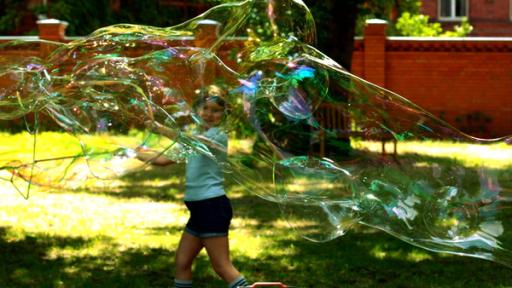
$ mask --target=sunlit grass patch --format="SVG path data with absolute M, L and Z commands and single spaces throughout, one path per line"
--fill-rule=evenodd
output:
M 397 154 L 400 155 L 412 154 L 427 157 L 436 157 L 450 159 L 457 161 L 468 167 L 473 167 L 484 166 L 490 168 L 505 168 L 511 166 L 512 156 L 512 146 L 503 143 L 487 144 L 463 143 L 458 143 L 450 141 L 432 140 L 426 141 L 403 141 L 397 142 Z M 355 149 L 367 149 L 372 152 L 378 153 L 382 153 L 382 143 L 379 141 L 363 141 L 355 140 L 351 143 Z M 388 154 L 393 153 L 393 143 L 388 141 L 385 146 Z
M 158 203 L 143 199 L 117 199 L 113 197 L 83 193 L 61 193 L 55 194 L 35 191 L 29 199 L 25 200 L 16 193 L 4 185 L 1 194 L 2 202 L 0 202 L 0 226 L 14 226 L 30 234 L 36 234 L 43 233 L 49 235 L 57 235 L 67 237 L 82 237 L 86 238 L 103 237 L 109 237 L 123 245 L 162 245 L 169 239 L 163 239 L 158 235 L 154 236 L 150 229 L 169 228 L 180 226 L 186 221 L 186 211 L 182 206 L 175 203 Z
M 370 252 L 370 254 L 377 258 L 382 260 L 385 259 L 395 259 L 400 260 L 404 259 L 411 262 L 418 262 L 426 260 L 432 260 L 432 255 L 425 251 L 419 250 L 419 248 L 408 251 L 398 250 L 392 250 L 384 246 L 387 245 L 380 246 L 382 245 L 376 245 Z

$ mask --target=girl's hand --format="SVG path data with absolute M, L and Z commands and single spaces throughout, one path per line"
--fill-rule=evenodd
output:
M 163 153 L 141 146 L 140 146 L 135 149 L 136 157 L 139 160 L 157 166 L 165 166 L 176 163 L 174 161 L 161 154 Z
M 138 153 L 141 152 L 147 152 L 149 149 L 147 147 L 141 146 L 139 146 L 135 148 L 134 151 Z
M 155 121 L 153 120 L 146 120 L 144 123 L 145 126 L 148 130 L 153 131 L 155 130 Z

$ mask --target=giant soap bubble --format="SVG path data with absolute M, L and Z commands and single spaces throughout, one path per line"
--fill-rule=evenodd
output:
M 316 241 L 326 241 L 342 235 L 355 225 L 362 224 L 380 229 L 412 244 L 429 250 L 483 258 L 511 266 L 512 224 L 512 157 L 511 138 L 484 140 L 466 135 L 406 99 L 351 74 L 310 45 L 315 38 L 314 24 L 307 7 L 299 0 L 250 0 L 218 6 L 180 25 L 164 28 L 122 24 L 99 29 L 86 38 L 65 44 L 40 41 L 3 44 L 0 59 L 0 126 L 4 129 L 24 130 L 12 143 L 3 143 L 0 176 L 27 197 L 31 185 L 72 188 L 78 185 L 94 185 L 148 165 L 133 158 L 133 149 L 142 146 L 157 150 L 176 161 L 182 161 L 193 152 L 215 157 L 206 144 L 192 132 L 202 121 L 194 110 L 194 104 L 208 86 L 214 84 L 227 90 L 228 115 L 221 125 L 246 149 L 230 150 L 228 160 L 218 159 L 228 176 L 263 198 L 281 204 L 286 216 L 301 224 L 300 230 L 304 237 Z M 52 149 L 52 143 L 44 143 L 41 136 L 59 132 L 69 133 L 68 154 Z M 162 123 L 178 135 L 170 139 L 152 133 L 145 128 L 148 121 Z M 46 57 L 17 55 L 15 51 L 33 49 L 37 52 L 43 47 L 54 51 Z M 383 141 L 397 144 L 398 151 L 383 158 L 381 151 L 391 146 Z

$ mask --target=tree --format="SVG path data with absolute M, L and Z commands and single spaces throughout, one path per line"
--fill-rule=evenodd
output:
M 25 0 L 0 0 L 0 35 L 17 35 L 23 32 L 24 26 L 30 25 L 28 22 L 36 22 L 36 16 L 30 10 L 25 8 Z
M 146 1 L 124 0 L 118 9 L 113 9 L 109 0 L 92 0 L 86 1 L 64 0 L 52 0 L 50 4 L 40 8 L 41 12 L 49 17 L 67 21 L 69 25 L 67 29 L 67 35 L 86 35 L 101 27 L 119 23 L 128 23 L 148 25 L 161 27 L 174 25 L 186 20 L 175 7 L 160 4 L 160 1 Z
M 421 0 L 320 0 L 303 0 L 305 4 L 309 7 L 314 17 L 317 29 L 318 41 L 316 47 L 348 70 L 351 68 L 352 55 L 354 43 L 354 37 L 357 32 L 361 32 L 364 25 L 365 20 L 369 18 L 380 18 L 388 20 L 394 20 L 392 15 L 406 11 L 416 14 L 419 10 Z M 237 1 L 235 0 L 202 0 L 207 3 L 217 4 Z
M 405 12 L 413 14 L 419 13 L 419 9 L 421 4 L 421 0 L 325 0 L 321 1 L 311 0 L 303 0 L 310 8 L 316 21 L 318 34 L 318 48 L 332 58 L 350 72 L 355 35 L 361 35 L 367 19 L 376 18 L 387 20 L 392 24 L 396 20 L 397 16 Z M 394 25 L 390 25 L 390 34 L 394 34 Z

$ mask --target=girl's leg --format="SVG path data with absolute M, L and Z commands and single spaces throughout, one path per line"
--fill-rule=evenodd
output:
M 229 254 L 229 241 L 227 236 L 222 236 L 220 237 L 203 238 L 202 242 L 208 253 L 212 266 L 215 271 L 222 279 L 228 283 L 231 283 L 235 280 L 241 276 L 239 272 L 233 265 L 230 259 Z
M 178 248 L 176 252 L 175 263 L 176 268 L 175 275 L 175 280 L 184 280 L 188 281 L 192 280 L 192 264 L 194 260 L 203 247 L 203 243 L 202 243 L 200 238 L 194 236 L 186 232 L 183 232 Z

